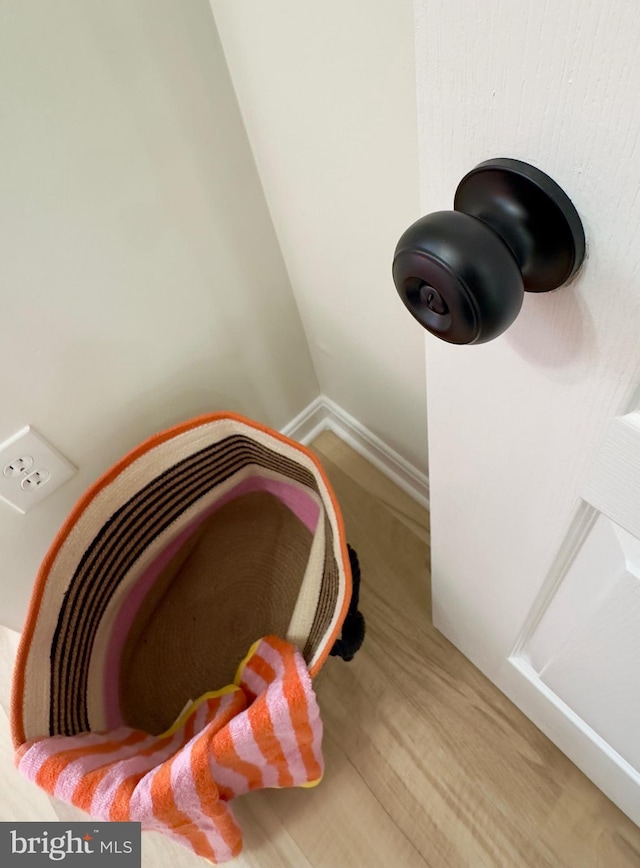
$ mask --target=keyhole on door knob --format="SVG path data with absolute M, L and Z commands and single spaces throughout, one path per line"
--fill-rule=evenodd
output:
M 449 311 L 448 306 L 438 291 L 433 287 L 427 283 L 423 283 L 419 290 L 419 294 L 420 302 L 433 312 L 440 315 L 446 315 Z

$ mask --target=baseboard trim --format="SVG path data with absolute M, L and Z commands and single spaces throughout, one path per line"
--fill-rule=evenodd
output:
M 285 427 L 281 429 L 281 433 L 290 438 L 304 445 L 308 445 L 315 437 L 328 427 L 326 423 L 327 414 L 324 396 L 320 395 L 315 399 L 297 416 L 288 423 Z
M 376 467 L 403 490 L 424 507 L 429 509 L 429 488 L 428 477 L 333 401 L 322 394 L 281 430 L 283 434 L 307 446 L 324 430 L 330 430 Z

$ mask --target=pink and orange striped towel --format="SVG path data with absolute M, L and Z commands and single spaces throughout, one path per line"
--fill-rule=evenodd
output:
M 104 734 L 89 732 L 71 736 L 52 736 L 28 741 L 17 750 L 16 763 L 21 773 L 52 795 L 82 809 L 97 818 L 112 821 L 140 821 L 143 829 L 159 831 L 213 863 L 222 863 L 240 854 L 243 836 L 229 805 L 231 798 L 264 787 L 310 786 L 320 781 L 324 767 L 321 753 L 322 725 L 307 666 L 296 646 L 270 635 L 256 642 L 239 668 L 234 684 L 203 696 L 190 705 L 167 732 L 157 737 L 125 726 Z

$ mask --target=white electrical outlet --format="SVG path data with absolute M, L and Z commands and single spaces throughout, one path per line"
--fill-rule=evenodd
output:
M 12 437 L 0 445 L 0 499 L 24 514 L 56 490 L 77 472 L 76 468 L 61 455 L 31 427 L 27 426 Z

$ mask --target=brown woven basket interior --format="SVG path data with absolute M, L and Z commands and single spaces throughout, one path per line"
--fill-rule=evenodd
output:
M 209 517 L 166 566 L 136 616 L 126 642 L 121 662 L 121 710 L 126 724 L 156 735 L 169 728 L 188 701 L 232 683 L 237 667 L 253 643 L 264 635 L 274 634 L 285 637 L 300 590 L 312 543 L 311 531 L 277 498 L 270 493 L 256 492 L 239 496 Z

